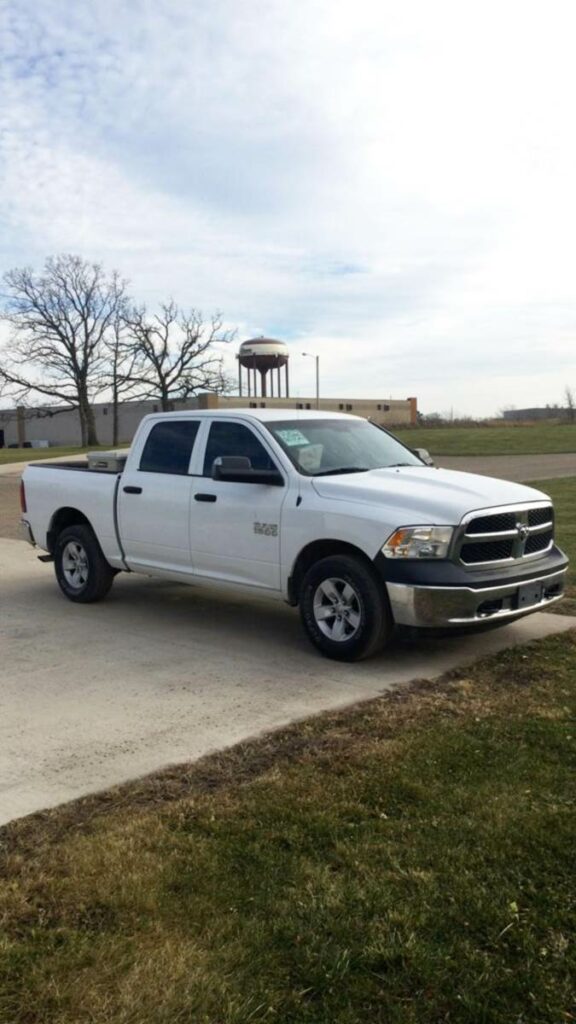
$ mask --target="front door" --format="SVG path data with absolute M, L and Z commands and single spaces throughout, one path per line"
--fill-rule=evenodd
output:
M 213 480 L 211 476 L 214 460 L 220 456 L 244 456 L 249 458 L 254 469 L 270 470 L 278 468 L 264 438 L 259 438 L 250 426 L 230 418 L 211 422 L 203 462 L 203 477 L 194 477 L 190 507 L 190 529 L 192 556 L 195 573 L 217 579 L 280 590 L 280 531 L 281 511 L 288 487 Z
M 189 535 L 189 516 L 192 481 L 189 470 L 193 448 L 200 421 L 189 419 L 166 419 L 153 424 L 144 444 L 137 468 L 122 474 L 118 497 L 120 534 L 127 564 L 132 568 L 144 568 L 188 573 L 192 571 Z

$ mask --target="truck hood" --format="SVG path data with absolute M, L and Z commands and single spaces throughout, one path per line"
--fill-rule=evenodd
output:
M 312 478 L 312 487 L 323 498 L 392 509 L 403 510 L 397 525 L 408 525 L 421 523 L 457 525 L 466 513 L 495 506 L 549 499 L 546 494 L 524 485 L 480 475 L 429 467 L 412 466 L 378 469 L 360 473 Z

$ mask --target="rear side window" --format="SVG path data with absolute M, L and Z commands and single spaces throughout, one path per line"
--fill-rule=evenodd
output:
M 206 450 L 204 464 L 204 476 L 211 476 L 213 463 L 216 458 L 223 456 L 243 456 L 249 458 L 253 469 L 262 470 L 273 470 L 277 468 L 261 442 L 249 428 L 239 423 L 221 421 L 211 424 Z
M 187 475 L 193 447 L 199 425 L 198 421 L 184 420 L 182 421 L 168 421 L 155 424 L 152 428 L 145 444 L 139 467 L 141 471 L 179 475 Z

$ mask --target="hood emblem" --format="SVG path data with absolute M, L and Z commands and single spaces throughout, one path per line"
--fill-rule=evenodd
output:
M 524 541 L 528 538 L 530 532 L 528 526 L 522 523 L 516 523 L 516 528 L 519 540 Z

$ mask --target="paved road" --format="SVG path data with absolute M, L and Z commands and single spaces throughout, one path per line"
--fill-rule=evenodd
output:
M 170 764 L 183 762 L 302 717 L 369 698 L 415 678 L 433 678 L 448 669 L 505 647 L 572 627 L 575 619 L 540 614 L 498 631 L 474 638 L 441 640 L 395 646 L 380 658 L 354 666 L 329 662 L 313 652 L 301 632 L 297 614 L 283 604 L 128 576 L 118 578 L 107 601 L 91 606 L 73 605 L 58 593 L 51 566 L 40 564 L 29 546 L 20 541 L 0 540 L 1 608 L 0 627 L 0 823 L 142 775 Z
M 439 456 L 434 460 L 441 467 L 486 475 L 519 482 L 543 480 L 576 475 L 576 453 L 562 454 L 481 456 Z

